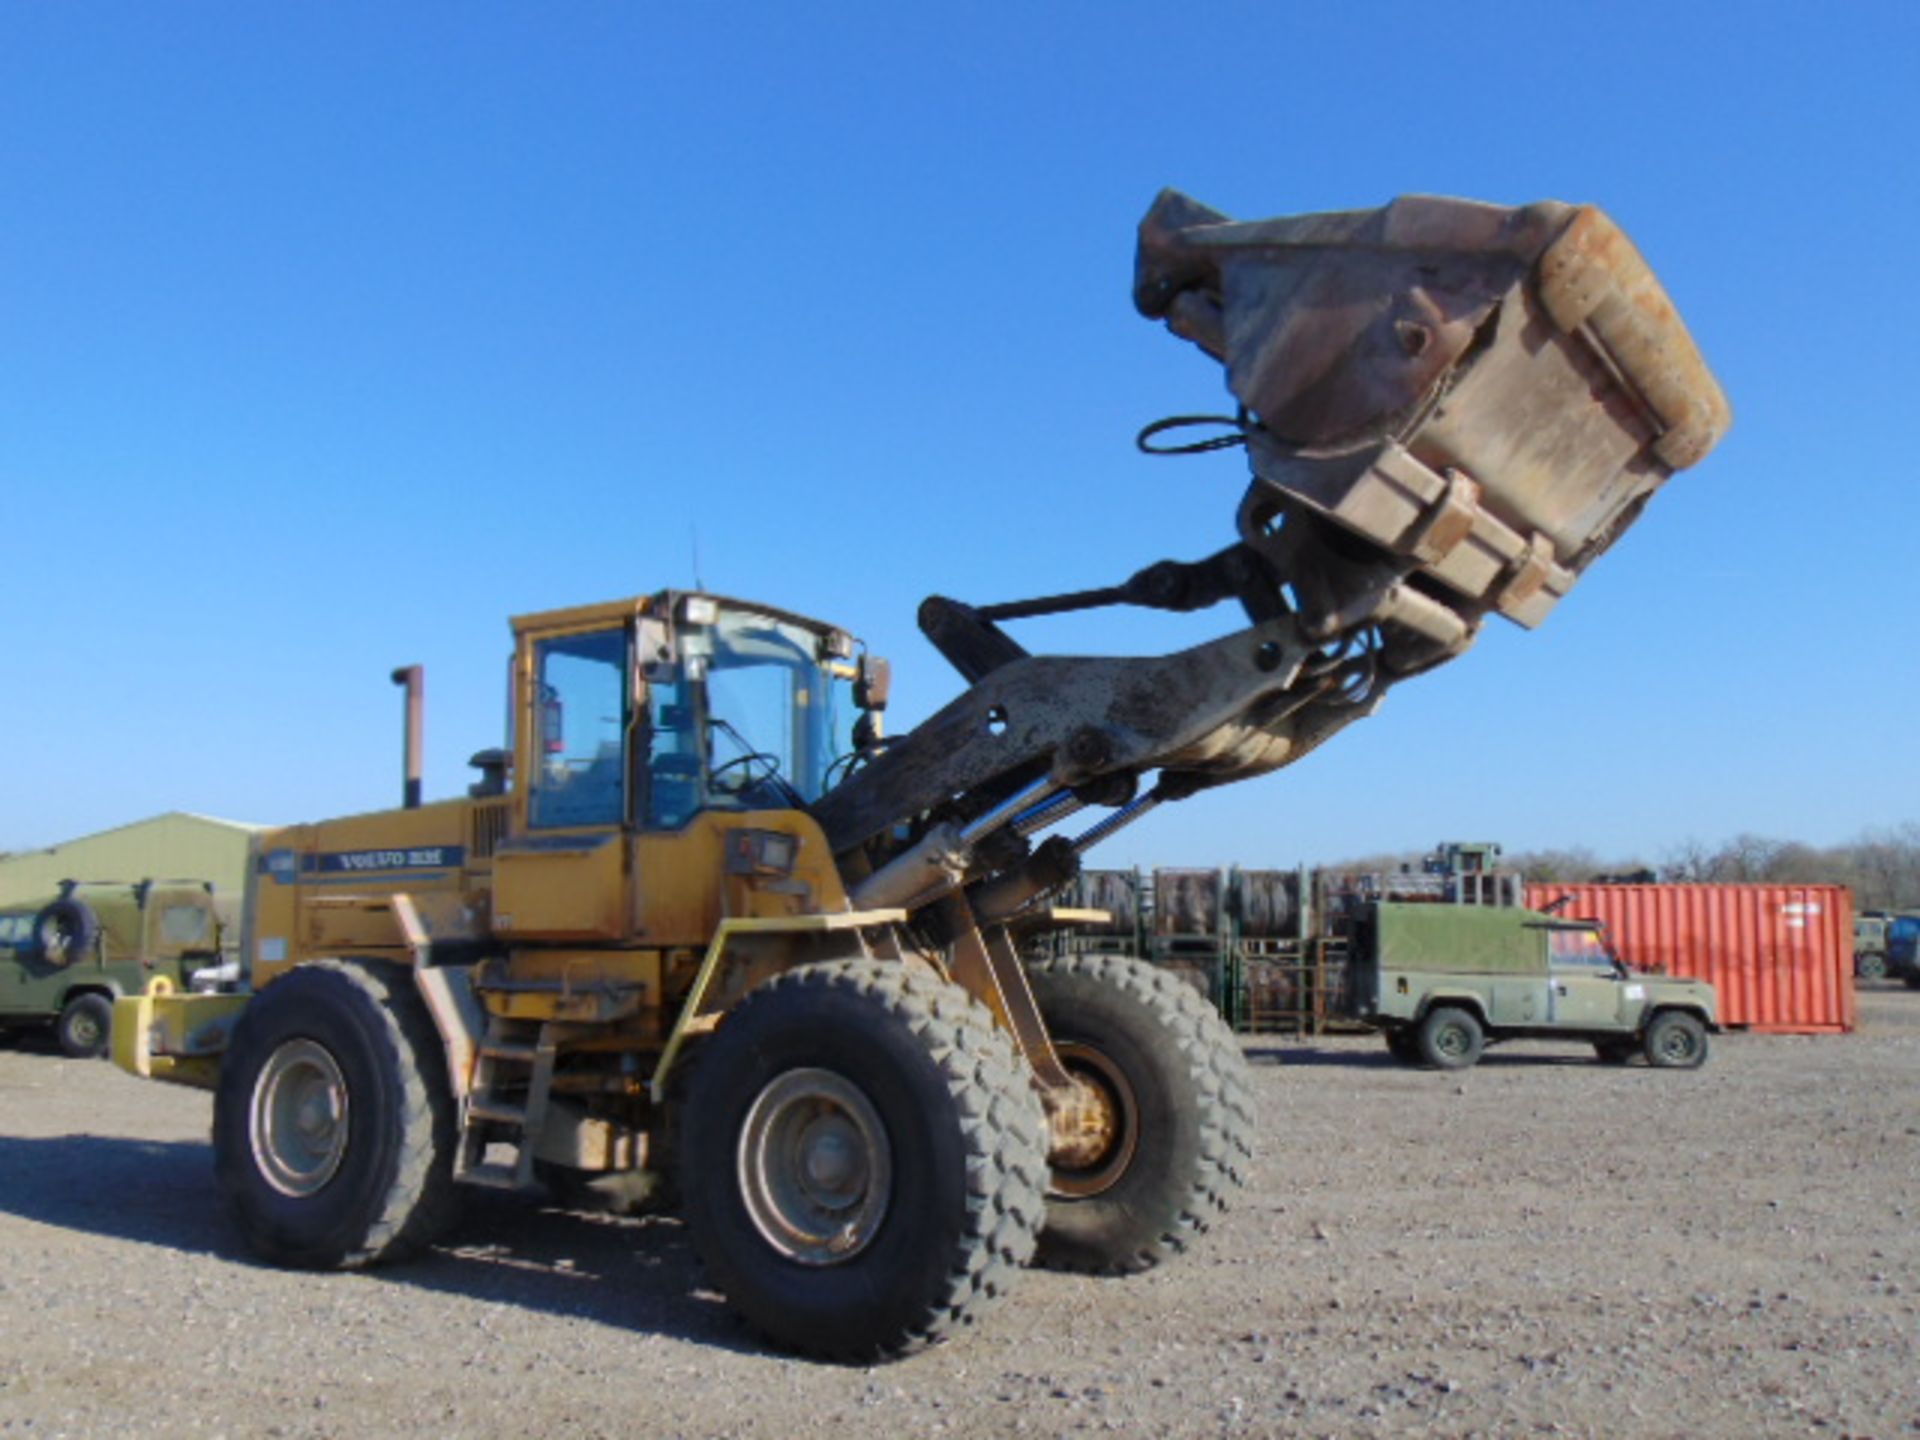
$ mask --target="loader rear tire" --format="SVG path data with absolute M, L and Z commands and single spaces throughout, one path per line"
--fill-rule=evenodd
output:
M 273 1263 L 299 1268 L 347 1269 L 401 1258 L 436 1239 L 452 1222 L 458 1206 L 451 1171 L 455 1140 L 455 1114 L 441 1055 L 423 1007 L 402 978 L 390 981 L 379 966 L 322 960 L 300 966 L 265 986 L 245 1007 L 222 1065 L 215 1099 L 213 1135 L 216 1176 L 226 1207 L 250 1248 Z
M 1102 1092 L 1119 1123 L 1105 1149 L 1092 1161 L 1053 1169 L 1038 1260 L 1050 1268 L 1094 1274 L 1131 1274 L 1146 1270 L 1183 1251 L 1226 1210 L 1251 1167 L 1253 1124 L 1250 1080 L 1237 1043 L 1213 1007 L 1178 977 L 1130 957 L 1081 954 L 1046 958 L 1028 967 L 1034 996 L 1061 1060 L 1071 1074 Z
M 767 981 L 739 1003 L 704 1044 L 687 1082 L 678 1177 L 691 1236 L 715 1285 L 750 1323 L 781 1347 L 834 1360 L 868 1362 L 913 1351 L 967 1325 L 1008 1290 L 1032 1254 L 1043 1212 L 1046 1169 L 1043 1112 L 1012 1042 L 977 1001 L 933 972 L 910 964 L 861 959 L 806 965 Z

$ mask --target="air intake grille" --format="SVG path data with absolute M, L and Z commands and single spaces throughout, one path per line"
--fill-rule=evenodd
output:
M 472 831 L 469 853 L 473 858 L 489 858 L 493 856 L 506 832 L 508 819 L 508 803 L 504 800 L 474 806 L 471 819 Z

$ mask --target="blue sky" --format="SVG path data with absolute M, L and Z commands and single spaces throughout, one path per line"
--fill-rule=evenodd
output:
M 1379 204 L 1404 191 L 1599 202 L 1627 228 L 1666 282 L 1735 404 L 1734 432 L 1704 465 L 1679 477 L 1538 633 L 1496 624 L 1463 661 L 1393 692 L 1384 709 L 1294 769 L 1164 810 L 1096 853 L 1093 864 L 1280 864 L 1471 837 L 1626 854 L 1750 830 L 1826 843 L 1920 816 L 1920 679 L 1915 662 L 1920 497 L 1908 452 L 1916 379 L 1920 11 L 1897 4 L 862 5 L 13 5 L 0 6 L 0 492 L 8 539 L 0 615 L 11 702 L 0 708 L 0 850 L 46 843 L 173 808 L 284 822 L 388 805 L 399 791 L 397 663 L 428 666 L 428 794 L 464 787 L 466 755 L 499 739 L 507 614 L 690 584 L 705 584 L 836 620 L 896 661 L 896 729 L 959 689 L 912 621 L 929 591 L 983 602 L 1109 583 L 1160 557 L 1197 558 L 1227 542 L 1245 471 L 1238 455 L 1155 463 L 1131 450 L 1140 423 L 1224 403 L 1220 370 L 1131 311 L 1133 225 L 1163 184 L 1243 218 Z M 1032 649 L 1118 653 L 1168 649 L 1230 625 L 1224 609 L 1200 624 L 1117 611 L 1019 628 Z

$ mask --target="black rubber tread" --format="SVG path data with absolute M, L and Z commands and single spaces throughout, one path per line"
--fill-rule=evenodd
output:
M 1643 1048 L 1648 1063 L 1658 1068 L 1698 1068 L 1706 1062 L 1710 1048 L 1708 1034 L 1704 1023 L 1691 1013 L 1678 1010 L 1663 1010 L 1655 1015 L 1648 1024 L 1644 1035 Z M 1668 1058 L 1664 1051 L 1664 1036 L 1676 1027 L 1686 1027 L 1694 1033 L 1694 1048 L 1691 1058 L 1678 1061 Z
M 1418 1053 L 1423 1063 L 1434 1068 L 1456 1070 L 1469 1068 L 1478 1062 L 1485 1050 L 1485 1028 L 1471 1011 L 1458 1006 L 1442 1005 L 1434 1008 L 1423 1018 L 1418 1028 Z M 1472 1039 L 1465 1055 L 1456 1056 L 1440 1050 L 1436 1038 L 1444 1028 L 1466 1026 Z
M 411 1214 L 378 1258 L 383 1263 L 415 1256 L 445 1237 L 463 1216 L 467 1191 L 452 1178 L 459 1142 L 459 1106 L 453 1095 L 444 1042 L 407 966 L 368 961 L 363 968 L 389 990 L 388 1012 L 398 1025 L 417 1067 L 417 1076 L 426 1096 L 430 1119 L 429 1136 L 417 1161 L 425 1166 Z
M 404 1258 L 439 1236 L 457 1214 L 459 1198 L 451 1175 L 456 1123 L 440 1045 L 422 1005 L 397 967 L 324 959 L 302 965 L 265 986 L 245 1007 L 222 1064 L 214 1105 L 213 1141 L 216 1176 L 225 1208 L 250 1247 L 268 1261 L 297 1268 L 354 1269 Z M 249 1117 L 252 1093 L 260 1068 L 282 1043 L 302 1036 L 326 1044 L 347 1077 L 355 1122 L 339 1174 L 313 1196 L 295 1199 L 271 1190 L 252 1159 Z
M 846 959 L 804 965 L 760 985 L 724 1018 L 687 1073 L 677 1177 L 693 1242 L 717 1288 L 756 1330 L 777 1346 L 825 1359 L 861 1364 L 911 1353 L 972 1324 L 1009 1291 L 1033 1255 L 1043 1217 L 1046 1171 L 1045 1115 L 1015 1044 L 978 1001 L 928 968 L 893 961 Z M 871 1244 L 843 1265 L 804 1267 L 775 1252 L 752 1228 L 740 1200 L 737 1172 L 738 1119 L 766 1081 L 799 1063 L 858 1070 L 878 1052 L 899 1059 L 944 1102 L 896 1140 L 896 1187 L 908 1160 L 940 1169 L 937 1157 L 954 1140 L 961 1162 L 950 1169 L 961 1203 L 942 1214 L 939 1194 L 929 1194 L 920 1214 L 896 1203 Z M 889 1093 L 866 1092 L 881 1109 L 911 1106 L 909 1081 Z
M 97 991 L 86 991 L 74 995 L 67 1000 L 55 1025 L 56 1040 L 63 1054 L 71 1058 L 88 1059 L 103 1057 L 110 1047 L 113 1006 L 110 997 Z M 73 1033 L 74 1023 L 89 1014 L 99 1026 L 99 1038 L 91 1044 L 81 1042 Z
M 1415 1031 L 1408 1027 L 1398 1026 L 1384 1032 L 1386 1047 L 1393 1058 L 1402 1064 L 1417 1065 L 1421 1063 Z
M 1143 1151 L 1110 1192 L 1082 1199 L 1049 1194 L 1049 1226 L 1041 1232 L 1038 1261 L 1049 1268 L 1102 1275 L 1139 1274 L 1183 1252 L 1230 1208 L 1233 1194 L 1247 1183 L 1252 1168 L 1255 1115 L 1251 1077 L 1237 1041 L 1212 1005 L 1176 975 L 1129 956 L 1089 953 L 1045 957 L 1029 963 L 1029 976 L 1049 1031 L 1058 1039 L 1075 1039 L 1074 991 L 1092 985 L 1121 998 L 1161 1033 L 1163 1044 L 1155 1048 L 1181 1111 L 1168 1135 L 1142 1136 Z M 1166 1166 L 1161 1173 L 1172 1180 L 1147 1207 L 1125 1217 L 1114 1213 L 1129 1198 L 1119 1193 L 1143 1164 Z M 1098 1236 L 1069 1213 L 1104 1204 L 1108 1210 Z
M 100 938 L 100 923 L 93 909 L 83 902 L 69 897 L 49 902 L 36 916 L 31 933 L 35 950 L 46 963 L 63 967 L 87 959 Z M 45 941 L 50 930 L 65 934 L 66 942 L 56 953 Z

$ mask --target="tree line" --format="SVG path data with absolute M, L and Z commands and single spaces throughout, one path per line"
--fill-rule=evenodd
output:
M 1518 871 L 1529 881 L 1579 883 L 1624 882 L 1830 884 L 1849 886 L 1857 909 L 1920 909 L 1920 822 L 1869 829 L 1855 839 L 1828 847 L 1747 833 L 1713 844 L 1690 838 L 1656 855 L 1605 857 L 1586 847 L 1546 848 L 1507 852 L 1501 868 Z M 1352 872 L 1394 870 L 1406 865 L 1418 869 L 1424 856 L 1394 853 L 1341 862 L 1327 868 Z

